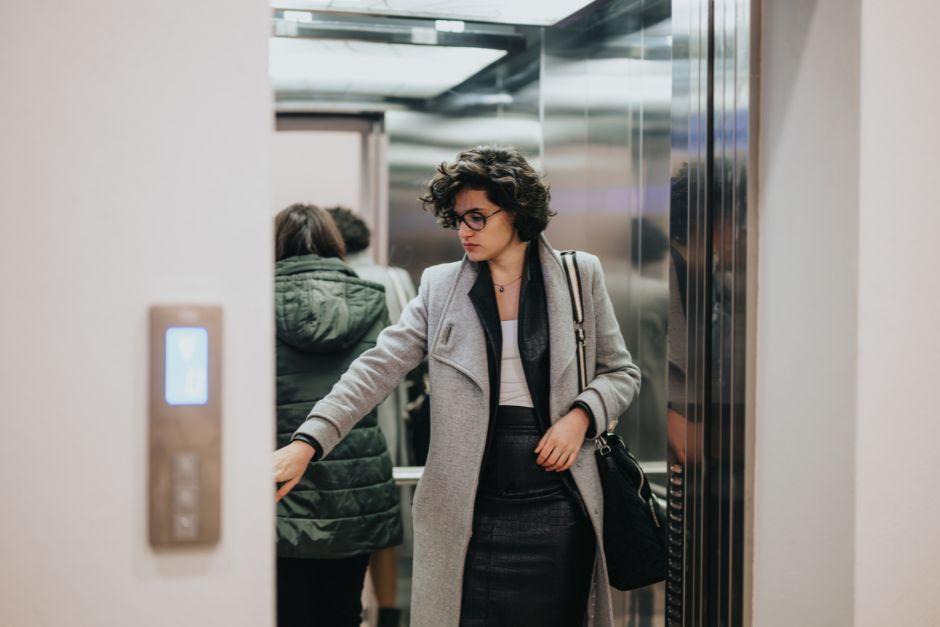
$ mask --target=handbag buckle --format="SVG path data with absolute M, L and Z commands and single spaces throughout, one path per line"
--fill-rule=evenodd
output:
M 595 439 L 595 443 L 598 451 L 601 455 L 605 455 L 605 456 L 610 454 L 611 449 L 605 438 L 601 436 Z

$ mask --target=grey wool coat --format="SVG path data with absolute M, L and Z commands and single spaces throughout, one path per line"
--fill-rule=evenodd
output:
M 321 444 L 324 458 L 361 418 L 388 395 L 406 373 L 428 355 L 431 403 L 429 452 L 422 479 L 418 483 L 413 501 L 414 539 L 411 622 L 413 627 L 457 627 L 459 623 L 464 563 L 472 529 L 473 505 L 486 441 L 490 392 L 484 331 L 468 295 L 479 271 L 479 264 L 465 257 L 460 261 L 428 267 L 422 274 L 418 294 L 407 306 L 397 324 L 383 330 L 375 347 L 359 355 L 326 397 L 317 402 L 297 432 L 311 436 Z M 549 321 L 550 385 L 550 412 L 552 424 L 567 413 L 575 400 L 582 400 L 592 409 L 598 434 L 605 431 L 609 420 L 622 415 L 639 392 L 640 373 L 625 346 L 596 255 L 577 252 L 584 303 L 588 387 L 579 395 L 572 308 L 560 255 L 541 234 L 539 252 L 544 279 Z M 587 507 L 598 540 L 603 538 L 603 497 L 591 439 L 586 439 L 571 472 Z M 603 545 L 599 540 L 585 622 L 586 627 L 613 627 L 613 613 Z

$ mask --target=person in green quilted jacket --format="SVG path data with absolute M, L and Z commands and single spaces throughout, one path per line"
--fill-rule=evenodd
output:
M 299 625 L 360 626 L 362 613 L 361 594 L 371 552 L 400 544 L 403 536 L 399 496 L 393 481 L 391 459 L 374 408 L 325 459 L 314 459 L 296 487 L 277 503 L 277 602 L 279 627 Z M 343 240 L 329 213 L 313 205 L 293 204 L 275 217 L 276 257 L 275 283 L 277 447 L 286 446 L 314 403 L 326 395 L 358 355 L 375 345 L 377 336 L 389 323 L 383 286 L 359 278 L 346 263 Z

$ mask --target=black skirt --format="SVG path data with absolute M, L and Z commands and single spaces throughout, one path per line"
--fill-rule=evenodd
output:
M 533 408 L 500 405 L 496 416 L 493 437 L 482 472 L 474 510 L 473 528 L 464 568 L 460 627 L 505 627 L 527 625 L 546 627 L 580 627 L 583 622 L 595 558 L 595 536 L 591 523 L 559 473 L 546 471 L 536 463 L 535 449 L 542 435 Z

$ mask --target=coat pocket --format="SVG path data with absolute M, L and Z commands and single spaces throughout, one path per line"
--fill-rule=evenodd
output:
M 439 336 L 438 345 L 440 347 L 447 347 L 453 334 L 454 326 L 455 326 L 454 322 L 450 321 L 446 322 Z

